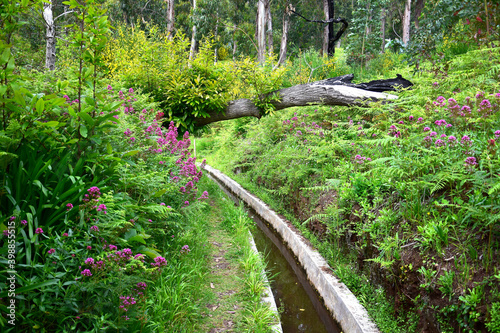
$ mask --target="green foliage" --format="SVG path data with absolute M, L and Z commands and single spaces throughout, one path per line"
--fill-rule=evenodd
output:
M 458 307 L 443 319 L 449 327 L 463 322 L 468 329 L 474 329 L 484 317 L 484 305 L 499 297 L 480 298 L 472 305 L 466 295 L 472 281 L 480 285 L 486 283 L 473 272 L 483 269 L 489 272 L 499 267 L 492 257 L 498 250 L 497 236 L 499 227 L 498 174 L 500 165 L 497 147 L 500 131 L 498 127 L 499 85 L 493 82 L 497 57 L 497 49 L 482 48 L 453 58 L 446 77 L 437 81 L 432 72 L 414 78 L 416 84 L 412 91 L 399 92 L 399 101 L 389 104 L 372 104 L 369 108 L 311 107 L 296 108 L 255 121 L 237 121 L 213 127 L 203 140 L 214 140 L 208 159 L 210 163 L 234 176 L 264 199 L 275 204 L 274 208 L 294 219 L 297 226 L 318 238 L 325 249 L 345 245 L 344 250 L 355 254 L 360 266 L 378 270 L 388 280 L 407 291 L 403 278 L 408 278 L 421 293 L 431 300 L 426 303 L 413 297 L 416 307 L 441 307 L 431 298 L 437 293 L 442 294 L 448 303 Z M 474 313 L 455 322 L 456 314 L 467 307 Z M 474 57 L 482 59 L 484 64 L 492 64 L 475 71 Z M 472 78 L 467 82 L 459 81 L 465 67 Z M 415 268 L 402 275 L 402 268 L 410 264 Z M 427 264 L 420 263 L 411 256 L 421 256 Z M 460 249 L 460 255 L 455 255 L 455 249 Z

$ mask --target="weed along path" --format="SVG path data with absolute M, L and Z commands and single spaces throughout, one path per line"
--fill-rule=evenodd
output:
M 302 236 L 261 201 L 246 191 L 238 184 L 219 171 L 207 165 L 205 169 L 211 178 L 224 188 L 224 191 L 242 201 L 252 209 L 251 213 L 258 224 L 262 226 L 267 237 L 274 238 L 273 242 L 284 256 L 288 258 L 288 262 L 298 264 L 291 269 L 298 274 L 300 283 L 315 291 L 307 293 L 312 300 L 316 291 L 321 300 L 310 303 L 303 306 L 295 304 L 295 285 L 281 286 L 281 296 L 287 296 L 287 303 L 293 304 L 282 304 L 282 308 L 286 308 L 285 315 L 295 307 L 298 312 L 292 316 L 281 316 L 284 327 L 289 324 L 284 321 L 290 319 L 290 327 L 283 331 L 288 332 L 336 332 L 355 333 L 379 332 L 378 328 L 370 319 L 366 310 L 344 284 L 340 282 L 330 273 L 331 269 L 323 258 L 309 244 L 305 242 Z M 315 307 L 321 320 L 311 316 L 312 322 L 306 323 L 300 323 L 301 312 L 310 311 Z M 276 265 L 277 274 L 285 271 L 282 266 Z M 320 311 L 320 303 L 324 303 L 327 311 Z M 335 319 L 340 324 L 338 328 L 331 318 Z M 293 321 L 294 315 L 300 321 Z M 274 237 L 269 230 L 273 230 L 275 233 Z M 265 224 L 269 225 L 267 233 Z M 320 328 L 323 322 L 325 328 Z M 277 249 L 271 252 L 278 253 Z M 273 257 L 272 261 L 279 259 Z M 287 255 L 287 248 L 290 252 Z
M 236 207 L 215 184 L 210 184 L 214 187 L 210 191 L 210 211 L 207 216 L 207 243 L 208 249 L 206 258 L 209 270 L 202 288 L 207 289 L 202 314 L 202 325 L 194 331 L 211 333 L 224 332 L 282 332 L 275 329 L 279 324 L 277 309 L 272 308 L 269 303 L 261 301 L 266 288 L 267 279 L 262 275 L 263 265 L 259 255 L 252 248 L 252 243 L 248 231 L 251 221 L 242 207 Z

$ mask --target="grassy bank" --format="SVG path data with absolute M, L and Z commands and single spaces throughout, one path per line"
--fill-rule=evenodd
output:
M 498 330 L 500 292 L 498 288 L 499 268 L 497 258 L 500 248 L 498 181 L 500 162 L 496 141 L 500 138 L 499 113 L 500 92 L 495 68 L 500 56 L 497 49 L 481 49 L 454 58 L 445 73 L 426 70 L 410 78 L 415 84 L 412 90 L 400 92 L 398 102 L 384 105 L 373 104 L 367 108 L 325 107 L 307 107 L 285 110 L 259 120 L 241 120 L 213 126 L 212 132 L 197 142 L 199 156 L 207 157 L 208 162 L 236 179 L 304 230 L 329 261 L 338 276 L 347 284 L 366 306 L 383 331 L 421 331 L 440 332 Z M 395 76 L 396 70 L 386 76 Z

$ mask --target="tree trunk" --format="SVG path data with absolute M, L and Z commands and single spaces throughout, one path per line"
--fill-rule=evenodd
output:
M 196 34 L 197 28 L 195 24 L 194 23 L 192 30 L 192 34 L 189 59 L 191 62 L 194 58 L 194 56 L 196 49 Z M 197 3 L 196 0 L 193 0 L 193 11 L 196 11 L 197 7 Z
M 411 0 L 406 0 L 405 8 L 403 18 L 403 32 L 402 41 L 403 45 L 407 45 L 410 39 L 410 27 L 411 7 Z
M 414 23 L 415 21 L 415 28 L 418 29 L 419 27 L 419 18 L 421 14 L 424 7 L 425 1 L 426 0 L 416 0 L 416 3 L 414 7 L 415 11 L 414 12 L 415 18 Z
M 331 21 L 328 25 L 328 34 L 329 38 L 328 47 L 328 56 L 334 56 L 335 50 L 335 39 L 334 41 L 335 36 L 334 25 Z M 333 19 L 335 15 L 334 4 L 333 0 L 328 0 L 329 14 L 329 19 Z
M 167 36 L 169 40 L 172 40 L 174 35 L 174 21 L 175 17 L 174 8 L 174 0 L 164 0 L 167 1 L 167 2 L 168 7 L 167 12 Z
M 389 101 L 397 99 L 397 96 L 380 92 L 379 91 L 395 90 L 396 86 L 410 87 L 413 84 L 398 75 L 396 79 L 382 80 L 372 81 L 367 83 L 353 84 L 351 82 L 353 75 L 344 75 L 344 76 L 286 88 L 260 96 L 261 101 L 273 95 L 278 96 L 279 100 L 269 102 L 274 106 L 275 110 L 281 110 L 289 107 L 302 106 L 307 106 L 312 104 L 321 105 L 335 105 L 348 106 L 355 105 L 362 106 L 372 101 Z M 260 109 L 249 99 L 239 99 L 228 103 L 224 113 L 212 113 L 206 118 L 198 118 L 195 122 L 197 126 L 203 126 L 215 122 L 249 116 L 260 118 L 262 114 Z
M 215 32 L 214 39 L 215 43 L 214 52 L 214 64 L 216 64 L 218 59 L 218 32 L 219 18 L 218 7 L 217 9 L 216 14 L 217 20 L 216 18 Z
M 270 1 L 268 0 L 266 2 L 266 14 L 267 32 L 266 30 L 267 38 L 267 45 L 269 56 L 271 57 L 273 53 L 274 48 L 273 47 L 273 34 L 272 21 L 271 8 Z
M 265 23 L 266 19 L 265 6 L 265 0 L 259 0 L 258 2 L 257 25 L 256 30 L 258 45 L 258 62 L 262 64 L 265 60 L 265 50 L 266 46 L 265 39 L 265 28 L 266 24 Z
M 45 22 L 46 28 L 46 60 L 45 67 L 50 70 L 55 70 L 56 52 L 55 25 L 53 17 L 52 6 L 52 0 L 43 3 L 43 17 Z
M 368 18 L 366 26 L 366 35 L 368 39 L 369 37 L 370 33 L 371 35 L 372 29 L 371 25 L 372 19 L 372 11 L 370 8 L 370 3 L 367 3 L 366 7 L 368 15 Z
M 328 54 L 329 34 L 329 25 L 325 25 L 323 33 L 323 41 L 322 52 L 323 56 L 327 56 Z M 329 12 L 329 0 L 323 0 L 323 8 L 325 17 L 325 21 L 327 21 L 330 19 Z
M 235 25 L 234 23 L 234 28 L 232 37 L 233 39 L 233 61 L 237 60 L 236 59 L 237 46 L 237 42 L 235 34 L 237 27 L 236 23 Z
M 383 8 L 381 14 L 381 37 L 382 41 L 381 44 L 381 53 L 384 53 L 385 49 L 385 34 L 386 16 L 386 12 L 385 8 Z
M 285 63 L 287 56 L 287 45 L 289 26 L 290 17 L 291 11 L 290 13 L 291 6 L 287 2 L 286 7 L 283 16 L 283 28 L 281 41 L 280 48 L 280 52 L 278 62 L 276 66 L 277 67 Z

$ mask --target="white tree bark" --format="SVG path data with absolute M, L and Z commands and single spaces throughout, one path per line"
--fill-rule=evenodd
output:
M 266 21 L 265 4 L 265 0 L 258 0 L 257 26 L 257 30 L 258 52 L 258 59 L 259 63 L 263 63 L 265 60 L 266 41 L 265 38 L 266 37 L 265 33 Z
M 276 64 L 276 68 L 285 63 L 287 56 L 287 45 L 289 26 L 291 5 L 287 3 L 283 17 L 283 25 L 281 42 L 280 47 L 280 52 L 277 65 Z
M 195 24 L 194 23 L 192 30 L 192 34 L 189 59 L 191 61 L 193 60 L 196 48 L 196 34 L 197 28 Z M 195 11 L 197 8 L 197 0 L 193 0 L 193 10 Z
M 385 8 L 382 8 L 381 17 L 381 37 L 382 41 L 381 46 L 381 52 L 384 53 L 385 49 L 385 34 L 386 16 L 386 12 Z
M 323 41 L 322 50 L 323 56 L 328 56 L 329 35 L 329 25 L 325 25 L 323 33 Z M 323 0 L 323 8 L 325 17 L 325 21 L 327 21 L 330 19 L 329 14 L 329 3 L 328 5 L 329 0 Z
M 174 22 L 175 18 L 174 7 L 174 0 L 165 0 L 167 3 L 168 8 L 167 11 L 167 35 L 168 39 L 172 40 L 174 35 Z
M 46 28 L 46 58 L 45 67 L 50 70 L 55 70 L 56 52 L 55 25 L 53 16 L 52 7 L 52 2 L 53 1 L 49 0 L 43 4 L 43 17 L 45 22 Z
M 410 39 L 410 28 L 411 8 L 411 0 L 406 0 L 405 8 L 403 18 L 403 30 L 402 39 L 403 45 L 407 45 Z
M 269 55 L 271 58 L 273 51 L 273 34 L 272 19 L 270 1 L 266 0 L 266 14 L 267 32 L 266 30 L 267 38 L 267 46 Z

